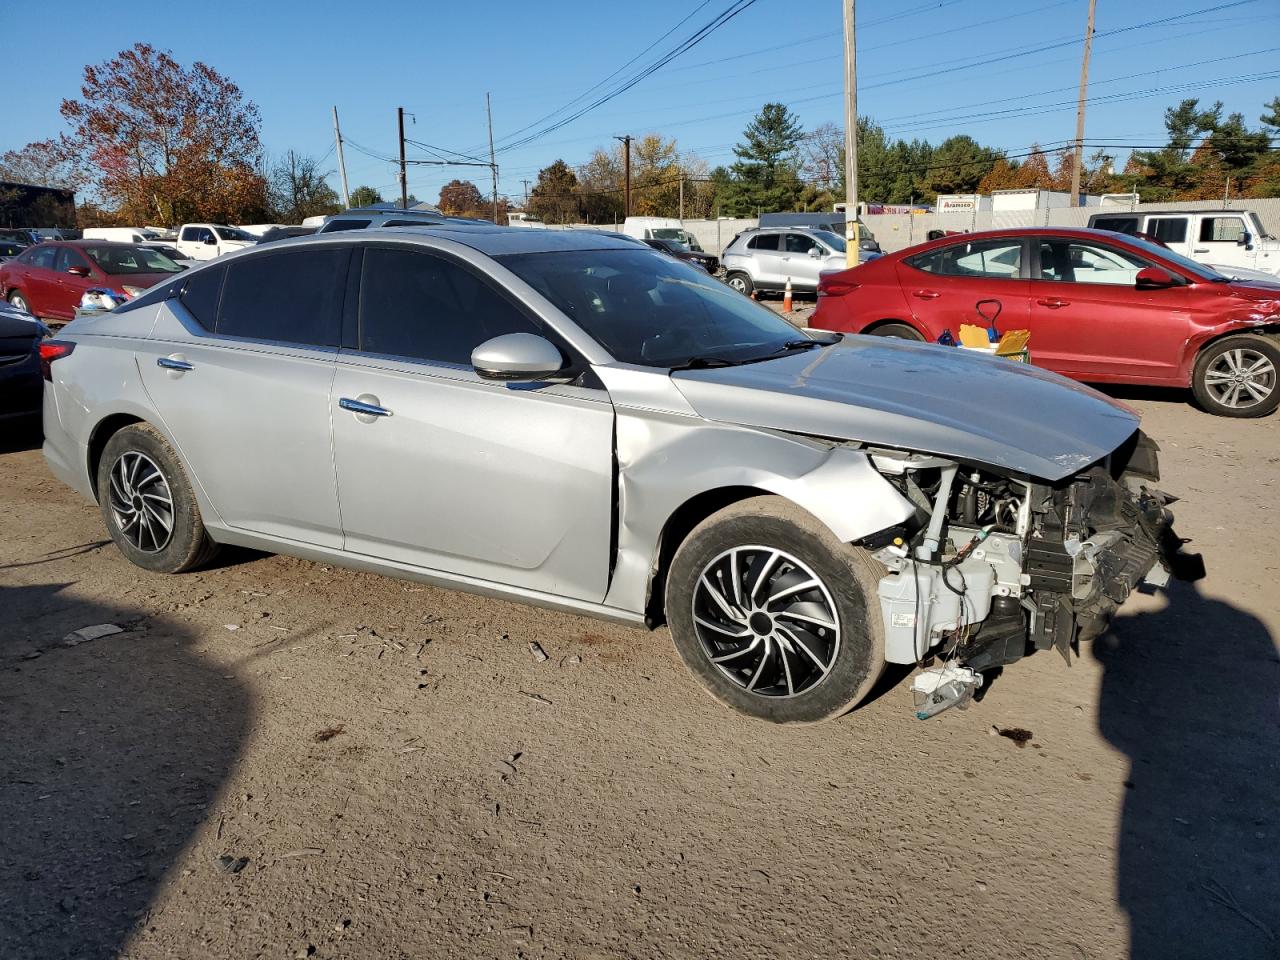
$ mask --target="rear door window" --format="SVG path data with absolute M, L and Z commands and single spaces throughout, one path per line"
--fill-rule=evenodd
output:
M 541 334 L 541 329 L 528 315 L 477 274 L 455 262 L 436 255 L 392 247 L 370 247 L 365 251 L 360 299 L 360 348 L 366 352 L 470 367 L 472 351 L 483 342 L 500 335 L 519 332 Z
M 779 234 L 763 234 L 752 238 L 747 245 L 751 249 L 766 251 L 779 251 Z
M 63 247 L 58 249 L 54 270 L 64 273 L 74 267 L 79 267 L 89 270 L 89 263 L 77 251 L 69 247 Z
M 943 276 L 997 279 L 1015 279 L 1021 276 L 1023 242 L 1018 239 L 997 239 L 961 242 L 922 253 L 907 259 L 908 265 L 925 272 Z
M 53 270 L 58 248 L 50 246 L 42 246 L 29 250 L 29 258 L 22 261 L 36 268 Z
M 1152 218 L 1148 223 L 1149 228 L 1147 232 L 1165 244 L 1178 244 L 1186 242 L 1188 221 L 1186 217 L 1171 217 L 1167 218 Z
M 338 247 L 276 253 L 239 260 L 228 265 L 217 316 L 216 332 L 220 335 L 322 347 L 336 347 L 340 342 L 340 319 L 349 248 Z

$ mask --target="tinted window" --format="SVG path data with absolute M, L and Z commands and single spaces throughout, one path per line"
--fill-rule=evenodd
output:
M 181 303 L 201 326 L 211 331 L 215 328 L 218 305 L 226 269 L 224 265 L 196 271 L 191 275 L 180 298 Z
M 345 248 L 287 252 L 240 260 L 228 266 L 218 314 L 217 334 L 319 346 L 336 346 L 340 340 L 340 310 L 346 277 L 345 268 L 349 253 Z
M 1185 242 L 1187 234 L 1187 218 L 1152 218 L 1149 222 L 1149 233 L 1165 244 Z
M 361 349 L 368 352 L 470 366 L 472 350 L 490 338 L 514 332 L 542 333 L 536 324 L 513 304 L 472 272 L 446 259 L 414 251 L 375 247 L 366 249 L 361 287 Z
M 917 269 L 944 276 L 994 278 L 1016 278 L 1020 275 L 1022 246 L 1021 241 L 1014 239 L 993 239 L 957 243 L 911 257 L 906 262 Z
M 789 233 L 786 234 L 785 245 L 786 252 L 801 254 L 807 254 L 809 250 L 816 248 L 821 251 L 821 246 L 817 241 L 805 234 Z
M 763 250 L 771 250 L 775 251 L 779 249 L 779 234 L 764 234 L 752 238 L 748 243 L 748 247 L 752 249 Z
M 1098 283 L 1133 287 L 1138 271 L 1153 264 L 1140 256 L 1117 248 L 1095 243 L 1063 240 L 1049 240 L 1041 243 L 1039 279 L 1083 283 Z
M 1207 217 L 1202 219 L 1199 238 L 1201 242 L 1216 242 L 1237 243 L 1246 231 L 1243 220 L 1238 217 Z
M 88 268 L 89 264 L 78 252 L 68 247 L 58 248 L 57 256 L 54 269 L 60 272 L 66 272 L 72 267 L 77 267 Z
M 33 267 L 44 269 L 54 269 L 54 262 L 58 248 L 50 246 L 42 246 L 31 249 L 24 257 L 22 262 L 29 264 Z
M 183 241 L 194 241 L 198 239 L 199 229 L 194 227 L 186 227 L 182 229 L 180 239 Z
M 345 219 L 347 220 L 335 220 L 331 221 L 324 226 L 321 232 L 332 232 L 348 230 L 364 229 L 370 225 L 371 220 Z
M 15 256 L 21 252 L 23 248 L 19 245 L 14 243 L 0 241 L 0 256 L 6 256 L 10 257 Z
M 1121 216 L 1115 216 L 1107 217 L 1093 217 L 1092 228 L 1117 232 L 1131 235 L 1139 232 L 1139 222 L 1136 216 L 1125 217 Z
M 710 362 L 739 361 L 772 355 L 798 339 L 796 328 L 768 309 L 711 278 L 705 271 L 651 250 L 636 249 L 566 251 L 505 256 L 498 259 L 556 306 L 619 361 L 657 367 L 672 367 L 702 356 Z
M 123 244 L 112 243 L 84 248 L 89 257 L 107 274 L 116 275 L 162 273 L 176 273 L 181 271 L 180 267 L 157 249 Z

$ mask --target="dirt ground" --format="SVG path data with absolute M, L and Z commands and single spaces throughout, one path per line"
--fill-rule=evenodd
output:
M 98 511 L 51 478 L 34 446 L 11 436 L 0 459 L 0 950 L 6 960 L 69 958 L 835 957 L 1258 958 L 1280 956 L 1280 656 L 1280 510 L 1280 419 L 1236 422 L 1201 415 L 1176 394 L 1127 394 L 1164 447 L 1165 488 L 1179 494 L 1178 527 L 1207 558 L 1208 579 L 1130 601 L 1112 631 L 1071 666 L 1042 653 L 1007 670 L 982 702 L 924 723 L 913 718 L 905 678 L 895 675 L 874 701 L 837 722 L 795 730 L 743 720 L 702 695 L 682 668 L 665 631 L 647 633 L 276 556 L 231 552 L 214 569 L 170 578 L 132 568 L 107 541 Z M 104 622 L 126 631 L 68 647 L 69 631 Z M 992 727 L 1030 730 L 1024 748 Z

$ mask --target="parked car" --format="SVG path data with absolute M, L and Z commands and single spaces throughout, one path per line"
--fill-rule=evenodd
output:
M 749 295 L 754 291 L 783 291 L 789 278 L 794 292 L 815 293 L 822 272 L 845 269 L 847 265 L 845 239 L 837 234 L 808 228 L 759 228 L 745 231 L 736 236 L 724 250 L 721 259 L 728 285 L 739 292 Z
M 40 346 L 49 331 L 42 323 L 5 303 L 0 303 L 0 424 L 19 419 L 38 418 L 41 412 L 43 387 Z
M 843 212 L 815 213 L 791 212 L 760 214 L 758 226 L 762 228 L 801 227 L 826 231 L 846 238 L 846 219 Z M 857 224 L 860 252 L 878 254 L 882 252 L 880 246 L 871 230 L 859 220 Z
M 816 721 L 840 714 L 868 694 L 886 662 L 909 664 L 945 647 L 949 680 L 920 690 L 932 712 L 973 691 L 986 670 L 1100 634 L 1113 610 L 1145 575 L 1160 583 L 1174 544 L 1164 495 L 1155 492 L 1156 454 L 1131 409 L 1049 372 L 983 357 L 952 357 L 940 347 L 873 338 L 811 337 L 693 267 L 629 242 L 582 231 L 446 227 L 348 232 L 280 242 L 193 269 L 113 312 L 73 322 L 48 347 L 44 453 L 55 474 L 97 504 L 122 555 L 148 571 L 177 573 L 208 561 L 220 544 L 240 544 L 630 623 L 669 626 L 677 649 L 696 678 L 722 702 L 768 721 Z
M 7 228 L 5 229 L 0 229 L 0 240 L 18 243 L 28 246 L 41 242 L 40 238 L 36 232 L 27 228 Z
M 471 218 L 447 216 L 431 210 L 376 207 L 372 208 L 354 208 L 327 218 L 317 232 L 326 233 L 387 227 L 417 227 L 448 224 L 457 225 L 494 226 L 490 221 Z
M 1029 329 L 1032 362 L 1085 382 L 1143 384 L 1189 388 L 1208 412 L 1231 417 L 1263 417 L 1280 406 L 1280 340 L 1280 284 L 1233 281 L 1171 250 L 1111 232 L 1050 227 L 972 233 L 919 245 L 823 279 L 811 325 L 822 329 L 935 341 L 947 328 L 955 333 L 962 322 L 979 322 L 975 304 L 985 300 L 999 301 L 999 329 Z
M 683 244 L 693 251 L 702 252 L 702 248 L 696 237 L 685 229 L 682 220 L 676 218 L 643 216 L 627 216 L 624 221 L 621 233 L 639 240 L 648 240 L 652 239 L 673 240 Z
M 1242 209 L 1159 211 L 1132 210 L 1092 214 L 1089 219 L 1088 227 L 1132 235 L 1147 234 L 1174 252 L 1209 266 L 1224 276 L 1251 279 L 1259 272 L 1275 279 L 1280 273 L 1280 242 L 1268 234 L 1255 212 Z
M 179 250 L 189 257 L 196 260 L 210 260 L 227 253 L 247 248 L 258 242 L 258 238 L 236 228 L 222 224 L 203 223 L 199 224 L 188 223 L 181 227 L 175 244 Z
M 646 245 L 669 254 L 676 258 L 696 265 L 713 275 L 719 270 L 719 258 L 704 252 L 691 250 L 688 246 L 678 241 L 662 239 L 648 239 L 643 241 Z
M 96 227 L 83 230 L 83 239 L 90 240 L 104 240 L 129 243 L 141 243 L 158 240 L 160 236 L 153 231 L 137 227 Z
M 317 232 L 317 228 L 305 226 L 279 226 L 267 230 L 260 238 L 260 243 L 267 243 L 279 240 L 311 235 Z
M 125 298 L 133 298 L 151 286 L 184 269 L 158 251 L 134 244 L 81 240 L 40 244 L 29 248 L 13 259 L 0 265 L 0 294 L 15 308 L 38 317 L 61 321 L 71 321 L 85 291 L 100 287 Z
M 0 264 L 17 256 L 25 249 L 27 245 L 12 241 L 0 240 Z

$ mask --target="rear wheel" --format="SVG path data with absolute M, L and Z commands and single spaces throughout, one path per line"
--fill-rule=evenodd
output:
M 20 311 L 27 313 L 31 313 L 29 305 L 22 293 L 16 290 L 10 293 L 8 300 L 11 305 Z
M 1192 375 L 1192 389 L 1197 400 L 1205 410 L 1216 415 L 1239 418 L 1254 418 L 1268 415 L 1280 405 L 1280 346 L 1275 339 L 1257 335 L 1239 335 L 1218 341 L 1201 352 Z
M 713 697 L 747 715 L 781 723 L 808 723 L 833 718 L 853 707 L 869 693 L 884 665 L 884 634 L 875 586 L 883 570 L 863 550 L 843 544 L 814 517 L 782 497 L 762 496 L 732 505 L 699 524 L 676 551 L 667 580 L 666 611 L 676 648 L 687 667 Z
M 926 339 L 909 325 L 902 323 L 888 323 L 877 327 L 869 332 L 871 335 L 922 342 Z
M 148 424 L 134 424 L 119 430 L 107 443 L 98 466 L 97 487 L 99 504 L 110 535 L 123 555 L 137 566 L 159 573 L 178 573 L 198 566 L 211 559 L 218 549 L 205 530 L 194 494 L 176 454 L 166 439 Z
M 750 296 L 754 289 L 754 286 L 751 279 L 747 274 L 740 272 L 733 272 L 727 275 L 726 281 L 727 285 L 746 296 Z

